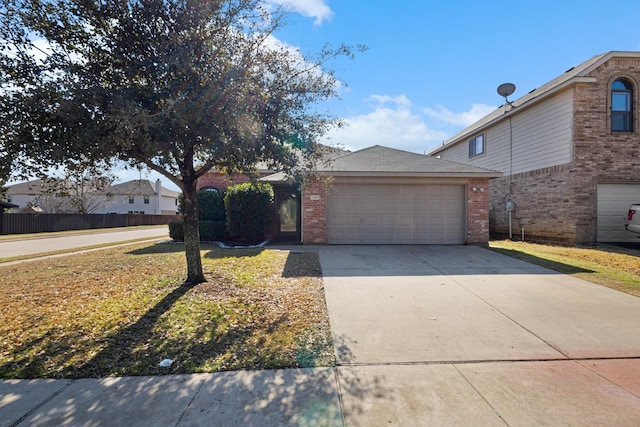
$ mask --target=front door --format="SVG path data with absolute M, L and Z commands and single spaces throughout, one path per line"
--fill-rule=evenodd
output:
M 299 243 L 301 240 L 301 215 L 300 194 L 297 189 L 290 187 L 282 187 L 280 188 L 274 188 L 276 207 L 276 213 L 275 224 L 276 232 L 274 237 L 279 240 L 284 240 Z

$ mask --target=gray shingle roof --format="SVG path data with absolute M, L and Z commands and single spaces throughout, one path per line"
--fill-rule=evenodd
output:
M 118 184 L 115 184 L 106 189 L 105 192 L 110 193 L 114 195 L 151 195 L 155 194 L 155 189 L 151 182 L 147 180 L 134 180 Z
M 346 154 L 334 159 L 328 167 L 319 169 L 319 171 L 334 175 L 355 175 L 396 176 L 400 175 L 407 176 L 469 176 L 496 177 L 503 176 L 500 172 L 436 158 L 391 148 L 376 145 L 355 152 Z

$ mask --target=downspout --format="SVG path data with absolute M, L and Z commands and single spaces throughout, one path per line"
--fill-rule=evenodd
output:
M 509 176 L 509 192 L 506 204 L 506 208 L 508 212 L 509 240 L 513 240 L 512 222 L 513 210 L 515 209 L 515 205 L 512 199 L 513 192 L 512 189 L 513 160 L 513 141 L 512 122 L 512 118 L 510 114 L 508 118 L 509 120 L 510 148 Z

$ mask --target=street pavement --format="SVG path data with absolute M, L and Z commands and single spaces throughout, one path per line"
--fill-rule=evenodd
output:
M 0 426 L 58 425 L 223 426 L 344 426 L 414 425 L 507 426 L 638 426 L 640 417 L 640 299 L 473 246 L 297 246 L 292 251 L 319 251 L 337 363 L 335 368 L 227 372 L 210 374 L 70 380 L 13 380 L 0 382 Z
M 31 234 L 26 237 L 18 235 L 13 238 L 0 240 L 0 258 L 5 258 L 76 249 L 91 246 L 122 242 L 133 240 L 163 238 L 169 239 L 168 226 L 164 225 L 156 227 L 132 227 L 128 229 L 101 230 L 97 232 L 88 231 L 76 234 L 62 234 L 58 236 L 48 233 L 41 236 Z

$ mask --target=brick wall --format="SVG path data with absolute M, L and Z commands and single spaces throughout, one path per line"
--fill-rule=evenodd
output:
M 574 163 L 576 172 L 570 188 L 575 195 L 575 206 L 584 208 L 577 212 L 576 225 L 576 243 L 588 243 L 597 241 L 597 185 L 601 183 L 640 183 L 640 59 L 611 58 L 590 74 L 598 80 L 593 84 L 578 87 L 575 92 L 574 137 Z M 610 84 L 618 78 L 624 78 L 633 85 L 633 111 L 634 132 L 611 132 L 610 115 Z
M 467 243 L 484 245 L 489 243 L 489 198 L 490 194 L 489 187 L 489 179 L 470 179 L 467 186 Z
M 504 237 L 509 235 L 509 214 L 506 208 L 506 203 L 510 198 L 515 204 L 515 209 L 511 214 L 511 230 L 513 237 L 519 239 L 524 229 L 525 238 L 564 242 L 571 242 L 575 240 L 576 217 L 575 212 L 575 202 L 571 195 L 570 185 L 571 177 L 576 172 L 570 165 L 562 165 L 490 180 L 490 187 L 491 200 L 490 209 L 491 234 L 497 237 Z
M 327 193 L 324 186 L 316 180 L 312 180 L 304 185 L 302 193 L 302 241 L 306 244 L 326 244 L 326 217 Z
M 213 187 L 221 191 L 226 191 L 228 186 L 245 183 L 250 181 L 249 177 L 245 175 L 236 173 L 231 175 L 231 177 L 227 174 L 216 171 L 211 171 L 198 179 L 197 186 L 198 190 L 204 187 Z M 260 177 L 271 175 L 271 172 L 265 172 L 258 175 Z

